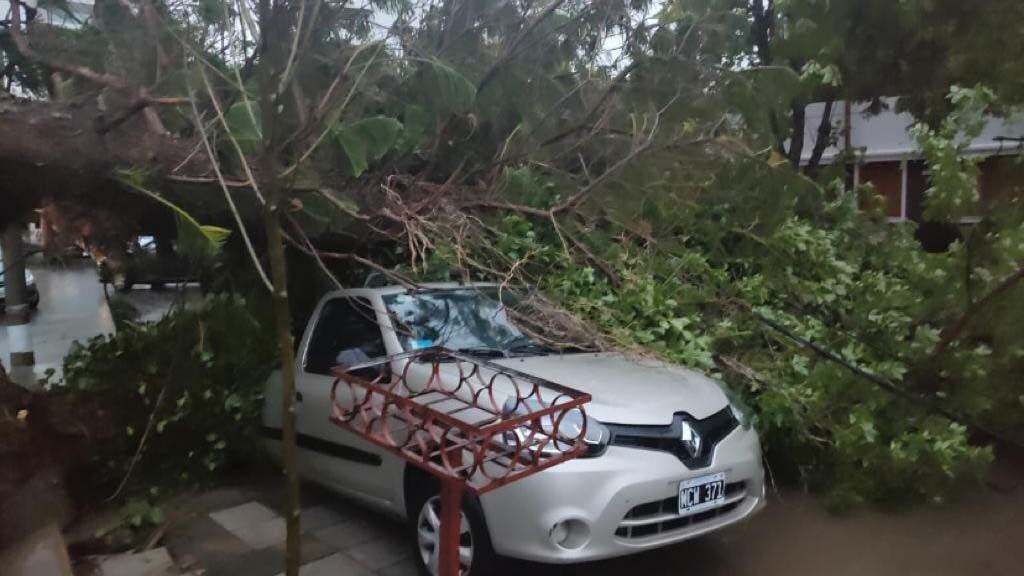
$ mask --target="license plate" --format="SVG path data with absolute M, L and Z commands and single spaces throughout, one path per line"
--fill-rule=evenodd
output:
M 679 505 L 678 509 L 679 515 L 688 515 L 714 508 L 723 504 L 725 499 L 725 472 L 703 476 L 682 481 L 679 486 Z

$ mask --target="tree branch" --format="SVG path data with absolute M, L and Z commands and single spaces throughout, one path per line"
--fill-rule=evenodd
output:
M 872 383 L 882 390 L 919 406 L 928 411 L 969 427 L 990 437 L 1018 447 L 1024 447 L 1021 442 L 974 420 L 969 416 L 957 413 L 942 406 L 934 399 L 913 393 L 885 378 L 849 362 L 838 354 L 800 336 L 755 311 L 744 301 L 735 303 L 751 314 L 761 323 L 802 347 L 810 350 L 817 356 L 841 366 L 855 375 Z
M 1000 295 L 1008 291 L 1024 278 L 1024 264 L 1016 271 L 1005 278 L 999 284 L 980 299 L 975 301 L 955 322 L 941 331 L 940 339 L 930 356 L 936 358 L 942 355 L 950 345 L 959 339 L 967 325 L 976 315 Z
M 11 0 L 11 24 L 9 28 L 10 35 L 20 54 L 27 59 L 34 61 L 54 70 L 65 72 L 82 78 L 94 83 L 120 90 L 130 89 L 124 78 L 110 74 L 97 72 L 87 67 L 51 59 L 35 52 L 30 45 L 29 40 L 21 32 L 21 0 Z
M 794 101 L 792 105 L 792 128 L 790 132 L 790 144 L 788 152 L 788 156 L 790 163 L 794 168 L 799 169 L 803 151 L 805 139 L 806 113 L 806 107 L 802 102 Z
M 303 253 L 318 258 L 333 260 L 345 260 L 355 262 L 379 272 L 395 280 L 407 288 L 417 288 L 419 285 L 413 280 L 403 275 L 378 264 L 368 259 L 354 254 L 324 251 L 308 247 L 297 241 L 286 233 L 282 232 L 282 235 L 285 241 Z
M 678 94 L 659 110 L 655 118 L 651 129 L 642 142 L 635 146 L 628 154 L 583 187 L 561 204 L 555 206 L 550 210 L 554 214 L 564 212 L 575 208 L 582 202 L 585 197 L 638 156 L 650 147 L 658 130 L 661 116 L 678 98 Z
M 515 52 L 523 41 L 542 23 L 567 1 L 565 0 L 553 0 L 515 39 L 512 43 L 503 53 L 500 59 L 489 68 L 480 81 L 477 86 L 477 92 L 482 92 L 497 76 L 500 71 L 508 62 L 514 58 Z
M 216 156 L 203 128 L 202 123 L 199 117 L 198 110 L 193 99 L 191 103 L 194 122 L 224 195 L 227 204 L 235 220 L 255 268 L 264 284 L 270 292 L 274 292 L 273 285 L 260 262 L 250 239 L 243 220 L 236 206 L 223 176 Z M 250 180 L 251 184 L 255 185 L 254 181 Z
M 835 100 L 829 97 L 825 102 L 822 117 L 819 123 L 815 142 L 807 167 L 808 171 L 815 171 L 819 166 L 823 155 L 830 143 L 832 128 L 831 118 Z
M 97 133 L 102 135 L 107 133 L 119 126 L 139 112 L 153 105 L 176 105 L 189 103 L 189 98 L 185 97 L 163 98 L 143 97 L 138 98 L 124 110 L 110 120 L 100 125 L 96 129 Z

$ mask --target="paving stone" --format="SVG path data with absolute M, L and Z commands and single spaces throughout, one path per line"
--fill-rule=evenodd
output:
M 211 511 L 224 510 L 244 504 L 253 500 L 253 495 L 252 490 L 248 489 L 233 487 L 223 487 L 209 490 L 193 495 L 189 495 L 187 499 L 187 503 L 199 510 L 206 511 Z
M 252 548 L 208 517 L 200 517 L 174 527 L 167 535 L 166 545 L 174 557 L 178 559 L 188 558 L 193 559 L 204 567 L 223 565 L 251 552 Z
M 163 576 L 168 573 L 174 568 L 174 564 L 166 548 L 156 548 L 145 552 L 126 554 L 120 554 L 106 558 L 100 563 L 98 573 L 102 576 Z
M 70 561 L 64 540 L 56 524 L 51 524 L 5 549 L 0 549 L 0 570 L 6 576 L 36 576 L 42 574 L 50 576 L 72 576 L 72 570 Z
M 390 535 L 383 538 L 372 540 L 349 549 L 347 553 L 363 565 L 375 570 L 394 564 L 410 556 L 410 547 L 404 539 L 396 535 Z
M 315 537 L 333 546 L 339 550 L 345 550 L 360 544 L 385 537 L 387 533 L 379 523 L 369 522 L 361 518 L 312 532 Z
M 301 510 L 301 527 L 303 532 L 314 532 L 318 530 L 343 523 L 350 518 L 346 515 L 333 509 L 323 506 L 313 506 Z
M 281 572 L 285 565 L 285 555 L 284 550 L 274 547 L 259 549 L 240 556 L 208 566 L 206 570 L 206 576 L 272 576 Z
M 286 537 L 286 526 L 285 519 L 280 517 L 275 518 L 230 531 L 236 536 L 252 548 L 257 549 L 265 548 L 283 543 Z
M 299 572 L 300 576 L 374 576 L 372 572 L 361 566 L 351 558 L 345 554 L 339 552 L 326 557 L 311 563 L 306 564 L 301 567 Z
M 280 517 L 274 511 L 258 502 L 252 501 L 241 505 L 210 513 L 211 518 L 227 530 L 234 531 L 251 527 Z
M 300 545 L 301 549 L 301 564 L 309 563 L 320 559 L 340 551 L 336 547 L 310 534 L 306 533 L 301 535 Z M 286 542 L 281 542 L 273 547 L 283 554 L 286 549 Z
M 380 569 L 376 572 L 381 576 L 419 576 L 419 572 L 414 560 L 410 558 Z

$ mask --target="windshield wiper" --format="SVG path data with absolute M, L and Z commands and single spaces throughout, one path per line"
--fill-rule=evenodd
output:
M 539 355 L 546 355 L 552 352 L 554 350 L 547 346 L 533 342 L 525 342 L 520 344 L 512 345 L 506 347 L 506 351 L 513 353 L 527 353 Z
M 459 348 L 455 351 L 462 353 L 475 356 L 490 357 L 504 357 L 507 355 L 505 350 L 493 347 L 479 346 L 481 347 L 469 347 Z
M 520 335 L 504 345 L 504 349 L 512 353 L 540 355 L 547 355 L 554 351 L 553 347 L 542 344 L 536 342 L 526 335 Z

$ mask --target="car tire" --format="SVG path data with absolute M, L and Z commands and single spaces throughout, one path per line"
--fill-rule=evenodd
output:
M 420 574 L 424 576 L 438 576 L 434 562 L 439 536 L 437 521 L 440 517 L 440 488 L 437 480 L 418 470 L 409 474 L 406 480 L 406 499 L 409 530 L 414 562 Z M 460 558 L 469 558 L 468 566 L 462 565 L 461 576 L 485 576 L 493 573 L 498 558 L 493 549 L 481 506 L 477 497 L 467 493 L 463 499 L 463 510 Z M 431 512 L 426 511 L 429 505 Z

